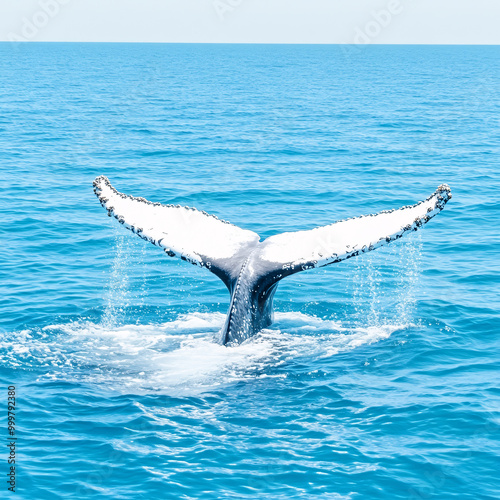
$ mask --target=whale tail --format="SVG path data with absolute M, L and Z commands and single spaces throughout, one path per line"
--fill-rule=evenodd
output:
M 383 246 L 421 227 L 441 211 L 451 197 L 450 188 L 444 184 L 424 201 L 397 209 L 340 221 L 310 230 L 283 233 L 272 236 L 261 242 L 258 234 L 235 226 L 214 216 L 193 208 L 155 203 L 118 192 L 103 175 L 94 180 L 94 190 L 102 205 L 112 217 L 142 238 L 162 248 L 170 257 L 178 257 L 195 265 L 206 268 L 219 277 L 225 284 L 232 296 L 231 305 L 221 343 L 240 342 L 271 322 L 272 300 L 278 281 L 294 273 L 339 262 Z M 244 314 L 238 304 L 244 303 Z M 245 298 L 240 299 L 244 291 Z

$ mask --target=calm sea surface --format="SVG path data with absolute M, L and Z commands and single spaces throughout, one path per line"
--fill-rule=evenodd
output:
M 390 47 L 84 44 L 0 44 L 0 177 L 1 193 L 0 312 L 1 406 L 4 450 L 0 464 L 0 497 L 7 498 L 7 385 L 17 386 L 16 498 L 31 499 L 437 499 L 499 499 L 499 390 L 500 47 Z M 443 212 L 422 231 L 381 250 L 333 266 L 298 274 L 281 282 L 275 299 L 276 323 L 256 337 L 235 349 L 216 345 L 211 339 L 222 325 L 229 298 L 224 286 L 212 273 L 172 259 L 107 218 L 92 191 L 92 180 L 104 173 L 119 190 L 155 201 L 194 206 L 266 237 L 287 230 L 308 229 L 340 219 L 406 205 L 423 199 L 446 181 L 454 196 Z

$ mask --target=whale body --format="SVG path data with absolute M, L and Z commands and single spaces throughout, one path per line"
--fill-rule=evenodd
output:
M 451 197 L 450 188 L 445 184 L 440 185 L 435 192 L 424 201 L 397 209 L 340 221 L 310 230 L 277 234 L 262 241 L 257 233 L 241 228 L 194 208 L 152 202 L 118 192 L 104 175 L 94 180 L 94 190 L 102 206 L 120 223 L 142 238 L 164 249 L 168 256 L 176 257 L 209 270 L 221 279 L 229 290 L 231 299 L 225 323 L 216 340 L 221 344 L 239 344 L 273 322 L 273 298 L 280 280 L 295 273 L 336 263 L 383 246 L 421 227 L 442 210 Z

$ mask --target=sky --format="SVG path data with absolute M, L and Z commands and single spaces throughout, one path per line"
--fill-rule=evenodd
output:
M 426 44 L 500 44 L 500 0 L 0 0 L 0 41 L 76 41 L 109 42 L 243 43 Z

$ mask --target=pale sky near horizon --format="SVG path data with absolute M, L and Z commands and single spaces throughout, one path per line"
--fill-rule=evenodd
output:
M 18 40 L 25 41 L 179 42 L 208 43 L 345 43 L 366 44 L 370 43 L 425 44 L 500 44 L 500 0 L 0 0 L 0 41 Z

